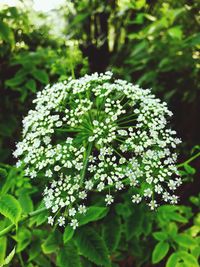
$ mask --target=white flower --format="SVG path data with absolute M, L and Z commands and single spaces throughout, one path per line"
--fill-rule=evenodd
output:
M 70 226 L 75 230 L 78 226 L 78 220 L 76 219 L 72 219 L 70 223 Z
M 86 206 L 84 205 L 80 205 L 78 208 L 78 212 L 81 214 L 85 214 L 86 212 Z
M 148 204 L 151 210 L 154 210 L 157 206 L 158 208 L 158 205 L 155 200 L 150 200 L 152 201 Z
M 107 193 L 105 200 L 106 204 L 109 205 L 113 203 L 114 201 L 114 199 L 112 195 L 108 194 Z
M 75 208 L 71 208 L 70 210 L 69 208 L 69 216 L 74 217 L 76 213 L 76 212 Z
M 87 208 L 83 203 L 91 191 L 105 191 L 106 195 L 105 199 L 106 205 L 112 204 L 114 199 L 110 191 L 119 191 L 126 187 L 136 187 L 142 193 L 132 196 L 132 202 L 139 203 L 143 198 L 152 209 L 157 207 L 157 196 L 160 202 L 167 202 L 175 205 L 178 198 L 170 193 L 182 184 L 179 175 L 176 165 L 177 156 L 175 147 L 181 142 L 176 136 L 176 132 L 168 127 L 168 120 L 172 113 L 168 110 L 167 105 L 155 97 L 149 89 L 143 89 L 126 81 L 113 79 L 111 71 L 103 74 L 96 73 L 77 79 L 70 78 L 66 81 L 57 83 L 51 86 L 47 85 L 43 90 L 38 92 L 36 98 L 33 102 L 35 106 L 23 120 L 22 141 L 16 145 L 16 150 L 13 154 L 18 160 L 17 166 L 23 167 L 26 176 L 37 179 L 44 179 L 48 183 L 43 193 L 45 206 L 49 209 L 52 214 L 56 214 L 55 219 L 62 226 L 65 222 L 62 213 L 71 218 L 77 213 L 85 213 Z M 70 222 L 75 229 L 78 225 L 77 218 Z M 49 222 L 53 224 L 53 217 L 49 216 Z M 155 200 L 149 201 L 153 196 Z
M 64 226 L 65 224 L 65 218 L 62 216 L 61 216 L 58 218 L 58 222 L 59 226 Z
M 48 224 L 53 225 L 54 221 L 53 217 L 51 216 L 49 216 L 48 219 Z
M 132 201 L 133 203 L 137 203 L 137 204 L 141 202 L 142 198 L 139 194 L 134 195 L 132 197 Z

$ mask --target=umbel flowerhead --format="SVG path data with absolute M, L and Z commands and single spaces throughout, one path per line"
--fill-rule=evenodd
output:
M 52 214 L 48 219 L 50 224 L 58 223 L 61 227 L 68 223 L 75 229 L 78 225 L 77 215 L 86 213 L 87 207 L 87 197 L 90 192 L 102 192 L 105 197 L 105 205 L 111 205 L 114 201 L 114 197 L 119 190 L 133 188 L 132 203 L 140 203 L 143 199 L 153 209 L 163 202 L 177 203 L 177 197 L 173 191 L 182 183 L 175 164 L 177 157 L 175 152 L 176 145 L 181 142 L 176 136 L 176 132 L 167 126 L 168 119 L 172 114 L 168 109 L 166 104 L 157 99 L 148 89 L 144 90 L 138 86 L 119 79 L 114 80 L 111 71 L 104 74 L 98 74 L 86 75 L 79 79 L 72 79 L 49 86 L 37 93 L 35 101 L 35 109 L 30 111 L 23 121 L 23 140 L 18 143 L 14 156 L 21 159 L 16 164 L 25 168 L 25 174 L 31 178 L 45 179 L 47 185 L 43 192 L 45 204 Z

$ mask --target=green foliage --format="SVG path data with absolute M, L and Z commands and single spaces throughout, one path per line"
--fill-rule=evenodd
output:
M 190 183 L 180 190 L 180 205 L 174 206 L 164 205 L 158 208 L 156 212 L 151 212 L 141 204 L 133 205 L 129 200 L 132 193 L 124 191 L 116 197 L 116 201 L 110 209 L 101 206 L 103 200 L 100 193 L 96 199 L 92 194 L 86 201 L 91 205 L 86 214 L 79 217 L 80 227 L 75 231 L 68 225 L 63 229 L 57 226 L 53 228 L 47 225 L 48 212 L 41 201 L 40 194 L 44 187 L 42 176 L 32 184 L 25 176 L 23 169 L 16 169 L 13 165 L 12 153 L 21 131 L 21 121 L 31 107 L 30 105 L 33 95 L 39 91 L 49 82 L 62 81 L 71 76 L 79 77 L 86 73 L 110 69 L 119 77 L 153 89 L 158 96 L 167 101 L 176 115 L 174 123 L 184 142 L 181 157 L 185 158 L 189 153 L 189 147 L 199 143 L 198 115 L 199 111 L 199 55 L 200 41 L 198 12 L 199 8 L 199 1 L 147 1 L 143 0 L 133 1 L 126 0 L 112 1 L 101 0 L 81 1 L 67 1 L 67 5 L 61 10 L 64 15 L 66 24 L 63 36 L 54 36 L 50 30 L 51 25 L 36 26 L 31 19 L 32 14 L 44 22 L 44 18 L 23 9 L 14 7 L 0 8 L 0 110 L 0 200 L 0 266 L 57 267 L 128 266 L 144 267 L 157 265 L 169 267 L 197 267 L 200 255 L 200 197 L 196 193 L 198 189 L 197 180 L 199 172 L 198 167 L 199 145 L 195 146 L 190 160 L 180 165 L 183 180 Z M 43 210 L 35 214 L 39 209 Z
M 77 250 L 74 244 L 73 243 L 71 244 L 66 245 L 58 252 L 57 257 L 57 261 L 56 259 L 57 265 L 59 267 L 81 267 L 81 263 L 80 258 L 78 254 Z
M 109 264 L 108 251 L 104 241 L 97 232 L 93 229 L 88 227 L 84 227 L 76 231 L 75 237 L 75 241 L 77 245 L 78 249 L 82 255 L 99 266 L 109 266 Z
M 20 205 L 18 201 L 11 195 L 7 194 L 0 196 L 0 213 L 6 217 L 6 218 L 10 219 L 10 221 L 16 224 L 17 224 L 20 219 L 22 210 Z

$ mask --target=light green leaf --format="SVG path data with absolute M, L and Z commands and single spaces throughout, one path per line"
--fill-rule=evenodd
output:
M 44 84 L 47 84 L 49 82 L 49 78 L 46 72 L 47 71 L 36 69 L 32 71 L 32 76 L 39 81 Z
M 74 244 L 72 243 L 65 245 L 65 247 L 59 250 L 56 261 L 57 265 L 55 266 L 62 267 L 81 267 L 81 263 L 80 258 L 77 252 L 77 250 Z
M 63 237 L 63 241 L 65 245 L 68 241 L 70 241 L 74 234 L 74 232 L 73 228 L 69 225 L 68 224 L 64 231 Z
M 180 26 L 176 26 L 174 27 L 173 27 L 168 30 L 168 34 L 174 39 L 182 40 L 180 39 L 182 39 L 182 35 L 183 33 Z
M 163 241 L 167 239 L 168 236 L 167 235 L 165 232 L 163 232 L 159 231 L 161 232 L 157 231 L 159 232 L 154 232 L 153 235 L 154 238 L 159 241 Z
M 74 237 L 80 253 L 91 261 L 98 265 L 105 266 L 109 266 L 110 264 L 108 254 L 109 256 L 109 253 L 104 241 L 103 240 L 97 233 L 94 229 L 87 227 L 83 227 L 79 229 L 76 232 Z
M 0 267 L 2 263 L 3 264 L 6 253 L 7 242 L 7 238 L 5 237 L 1 237 L 0 240 Z
M 167 267 L 175 267 L 179 260 L 178 254 L 176 253 L 172 253 L 174 254 L 171 254 L 167 261 L 166 266 Z
M 169 245 L 168 243 L 164 241 L 160 241 L 155 247 L 153 251 L 152 258 L 152 263 L 154 264 L 160 262 L 167 254 L 169 250 Z
M 186 234 L 178 234 L 175 238 L 174 240 L 181 246 L 183 247 L 190 248 L 195 247 L 197 244 L 195 240 L 190 236 Z
M 15 254 L 15 246 L 13 249 L 5 259 L 2 265 L 0 265 L 0 267 L 4 266 L 10 263 L 13 258 Z
M 192 267 L 199 267 L 199 265 L 196 259 L 193 255 L 188 253 L 188 252 L 183 251 L 179 251 L 178 254 L 179 257 L 185 262 L 187 266 Z
M 0 197 L 0 213 L 11 220 L 11 222 L 15 223 L 16 225 L 19 220 L 20 219 L 22 210 L 20 205 L 18 201 L 11 195 L 7 194 L 6 194 Z

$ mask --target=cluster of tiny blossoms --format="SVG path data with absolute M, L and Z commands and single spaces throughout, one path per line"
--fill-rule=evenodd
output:
M 181 183 L 176 164 L 177 156 L 174 152 L 177 144 L 180 143 L 175 131 L 167 128 L 167 120 L 172 114 L 168 109 L 166 104 L 157 99 L 148 89 L 144 90 L 138 86 L 119 79 L 114 80 L 110 71 L 103 74 L 86 75 L 79 79 L 70 79 L 64 82 L 48 86 L 38 94 L 35 100 L 35 109 L 30 111 L 23 121 L 23 140 L 18 143 L 14 156 L 18 158 L 17 166 L 23 165 L 25 174 L 31 178 L 39 178 L 46 179 L 47 186 L 44 191 L 44 203 L 51 213 L 47 221 L 52 225 L 57 222 L 61 227 L 68 223 L 75 229 L 78 225 L 78 216 L 87 212 L 87 197 L 90 192 L 104 192 L 106 206 L 114 202 L 114 193 L 128 187 L 133 188 L 132 203 L 139 203 L 144 199 L 151 209 L 155 209 L 160 203 L 165 202 L 177 204 L 177 197 L 173 192 Z

